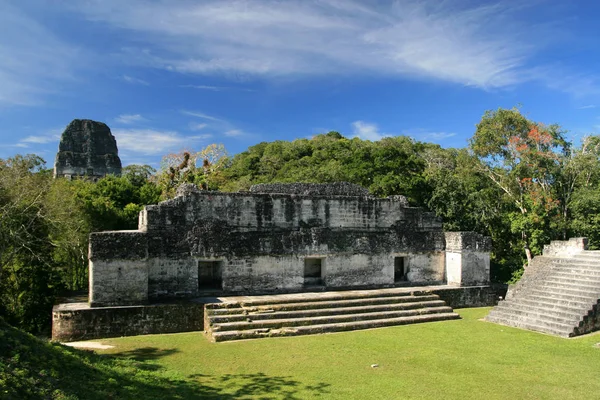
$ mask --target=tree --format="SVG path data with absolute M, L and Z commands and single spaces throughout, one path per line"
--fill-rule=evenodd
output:
M 33 257 L 38 257 L 36 246 L 45 240 L 39 236 L 39 229 L 44 223 L 44 211 L 43 207 L 44 195 L 48 191 L 49 183 L 48 174 L 43 174 L 42 171 L 45 161 L 40 157 L 31 154 L 24 156 L 19 155 L 5 160 L 0 159 L 0 280 L 2 280 L 3 267 L 10 263 L 19 254 L 27 254 Z
M 177 189 L 182 183 L 191 183 L 196 184 L 199 188 L 207 190 L 217 190 L 224 182 L 224 178 L 221 174 L 223 169 L 228 165 L 229 159 L 225 147 L 221 144 L 211 144 L 199 152 L 194 152 L 189 150 L 185 150 L 179 153 L 173 153 L 164 156 L 161 162 L 161 167 L 156 179 L 157 184 L 161 190 L 161 198 L 166 199 L 174 197 Z
M 511 214 L 512 230 L 520 232 L 522 243 L 528 263 L 532 260 L 532 245 L 537 253 L 542 245 L 549 240 L 550 218 L 555 216 L 560 204 L 553 190 L 560 173 L 561 159 L 569 153 L 570 146 L 564 138 L 564 133 L 558 125 L 545 125 L 531 121 L 522 115 L 518 109 L 500 109 L 493 111 L 486 111 L 478 125 L 474 136 L 470 140 L 470 148 L 480 160 L 483 171 L 503 192 L 517 210 Z
M 9 322 L 33 332 L 38 332 L 49 326 L 51 306 L 60 280 L 52 267 L 52 245 L 49 239 L 50 226 L 47 211 L 45 207 L 45 195 L 50 185 L 51 177 L 49 171 L 42 169 L 45 163 L 43 159 L 34 155 L 18 156 L 0 161 L 0 312 Z

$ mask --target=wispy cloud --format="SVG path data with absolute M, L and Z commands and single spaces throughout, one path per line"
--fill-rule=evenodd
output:
M 190 136 L 187 138 L 194 140 L 204 140 L 212 138 L 214 136 L 211 134 L 202 134 L 200 135 L 196 135 Z
M 226 91 L 239 91 L 250 92 L 254 91 L 253 89 L 243 88 L 238 87 L 222 86 L 200 85 L 180 85 L 180 87 L 185 88 L 191 88 L 201 90 L 213 91 L 217 92 Z
M 577 108 L 579 109 L 592 109 L 597 107 L 597 106 L 593 104 L 588 104 L 590 105 L 585 105 L 583 106 Z
M 228 137 L 240 137 L 244 136 L 249 137 L 242 129 L 237 128 L 234 124 L 227 120 L 222 118 L 209 115 L 203 112 L 198 111 L 180 110 L 180 114 L 203 119 L 205 122 L 198 123 L 193 121 L 189 123 L 190 129 L 196 131 L 198 130 L 209 129 L 216 134 Z
M 420 141 L 434 142 L 438 143 L 450 138 L 457 136 L 457 134 L 453 132 L 437 131 L 433 131 L 428 129 L 420 128 L 410 129 L 402 131 L 402 135 L 409 136 Z
M 195 131 L 201 130 L 207 127 L 209 125 L 205 123 L 200 123 L 190 122 L 189 125 L 190 130 Z
M 0 4 L 0 24 L 2 32 L 0 36 L 0 105 L 34 105 L 43 103 L 45 96 L 52 93 L 57 93 L 64 82 L 72 80 L 75 70 L 80 66 L 82 57 L 80 50 L 66 43 L 57 37 L 36 20 L 3 0 Z
M 122 114 L 115 118 L 115 121 L 124 124 L 132 124 L 138 122 L 145 121 L 145 118 L 143 117 L 139 114 Z
M 230 137 L 236 137 L 241 136 L 244 134 L 243 131 L 242 131 L 238 129 L 230 129 L 232 130 L 225 131 L 224 134 L 225 136 Z
M 119 151 L 124 151 L 129 154 L 146 155 L 162 155 L 166 154 L 170 151 L 176 151 L 211 137 L 206 135 L 192 136 L 190 137 L 184 136 L 174 131 L 165 131 L 149 129 L 114 129 L 112 131 L 118 143 Z
M 327 0 L 315 2 L 266 0 L 259 2 L 209 0 L 195 3 L 183 0 L 164 2 L 145 2 L 141 0 L 93 0 L 71 6 L 92 21 L 102 22 L 131 33 L 141 45 L 133 61 L 154 67 L 187 73 L 271 76 L 364 72 L 375 72 L 391 76 L 413 76 L 430 78 L 483 88 L 502 87 L 533 78 L 523 72 L 536 53 L 536 36 L 524 32 L 532 32 L 532 23 L 541 38 L 546 31 L 544 26 L 520 19 L 519 9 L 503 3 L 483 5 L 432 0 L 403 0 L 391 2 L 366 2 Z M 196 85 L 199 90 L 222 90 L 218 86 Z M 134 53 L 122 53 L 127 58 Z
M 127 75 L 123 75 L 122 78 L 125 82 L 127 82 L 131 84 L 136 84 L 145 86 L 149 86 L 150 85 L 147 81 L 137 78 Z
M 193 111 L 181 110 L 180 113 L 186 115 L 204 119 L 212 121 L 223 121 L 222 119 L 211 116 L 207 114 L 201 112 Z
M 373 123 L 368 123 L 360 120 L 352 123 L 353 131 L 353 136 L 358 137 L 364 140 L 377 141 L 388 135 L 381 133 L 377 125 Z
M 29 136 L 25 138 L 20 141 L 22 143 L 43 144 L 54 142 L 56 142 L 60 140 L 60 135 L 47 135 L 43 136 Z
M 27 148 L 34 146 L 43 145 L 50 143 L 54 143 L 58 144 L 63 128 L 54 128 L 42 133 L 28 136 L 22 139 L 17 143 L 13 145 L 14 147 Z

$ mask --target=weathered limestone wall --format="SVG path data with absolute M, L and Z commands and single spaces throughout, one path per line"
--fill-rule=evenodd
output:
M 543 249 L 543 255 L 550 257 L 570 257 L 583 251 L 588 249 L 588 239 L 585 237 L 579 237 L 577 238 L 571 238 L 565 241 L 555 240 L 557 241 L 551 241 L 550 245 L 545 245 Z
M 96 307 L 92 308 L 86 303 L 59 304 L 53 308 L 52 340 L 64 342 L 135 335 L 203 331 L 204 304 L 188 303 L 109 307 Z
M 147 249 L 146 234 L 136 231 L 118 231 L 114 232 L 91 233 L 90 237 L 89 258 L 90 273 L 89 278 L 89 304 L 96 306 L 117 304 L 121 305 L 144 304 L 148 299 L 148 280 Z
M 489 284 L 490 270 L 490 261 L 489 254 L 491 250 L 491 238 L 472 232 L 445 232 L 446 250 L 446 274 L 448 285 L 467 286 L 485 285 Z
M 97 233 L 92 235 L 90 251 L 90 301 L 92 305 L 133 304 L 169 297 L 194 297 L 205 283 L 206 276 L 199 276 L 200 265 L 209 262 L 219 265 L 219 289 L 232 293 L 258 293 L 300 291 L 306 290 L 305 262 L 306 258 L 319 258 L 321 266 L 320 286 L 328 288 L 379 287 L 405 283 L 417 285 L 449 283 L 457 285 L 485 284 L 489 279 L 489 240 L 468 232 L 445 236 L 439 218 L 418 208 L 409 208 L 403 195 L 380 199 L 364 195 L 364 189 L 351 184 L 325 185 L 295 184 L 293 189 L 303 194 L 275 193 L 291 189 L 284 185 L 263 185 L 262 189 L 271 193 L 225 193 L 200 191 L 185 185 L 175 199 L 147 207 L 141 212 L 138 231 Z M 395 261 L 401 264 L 405 274 L 402 282 L 396 282 Z
M 196 226 L 200 221 L 204 225 L 213 221 L 219 221 L 221 228 L 235 227 L 238 232 L 275 229 L 286 230 L 305 228 L 352 229 L 369 230 L 386 229 L 391 227 L 405 231 L 442 231 L 442 221 L 432 213 L 424 212 L 418 208 L 403 207 L 404 201 L 394 198 L 382 199 L 370 197 L 310 197 L 294 195 L 203 192 L 193 192 L 188 195 L 175 198 L 157 205 L 147 206 L 142 213 L 140 230 L 150 232 L 158 230 L 176 230 L 184 226 L 202 229 Z

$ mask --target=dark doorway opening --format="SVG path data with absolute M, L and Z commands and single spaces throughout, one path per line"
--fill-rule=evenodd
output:
M 403 282 L 407 281 L 407 272 L 405 260 L 405 257 L 395 257 L 394 260 L 394 282 Z
M 198 285 L 199 289 L 222 289 L 222 261 L 198 261 Z
M 304 263 L 304 286 L 319 286 L 323 285 L 322 272 L 322 258 L 305 258 Z

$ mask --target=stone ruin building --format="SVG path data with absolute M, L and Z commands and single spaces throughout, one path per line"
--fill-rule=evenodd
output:
M 379 318 L 374 325 L 343 325 L 344 330 L 391 324 L 407 323 L 403 316 L 410 315 L 415 322 L 459 318 L 442 300 L 454 307 L 493 305 L 496 296 L 489 289 L 489 266 L 490 238 L 471 232 L 443 232 L 440 218 L 419 208 L 410 207 L 404 195 L 381 198 L 371 197 L 366 189 L 347 183 L 329 184 L 266 184 L 253 186 L 249 192 L 227 193 L 199 190 L 193 185 L 182 186 L 174 199 L 147 206 L 140 214 L 138 230 L 93 233 L 90 237 L 89 304 L 56 306 L 53 314 L 55 339 L 74 339 L 142 333 L 153 333 L 208 329 L 214 323 L 202 320 L 217 306 L 203 303 L 228 302 L 225 298 L 198 299 L 202 296 L 242 295 L 249 296 L 268 294 L 320 292 L 343 302 L 337 308 L 376 295 L 358 289 L 379 289 L 392 291 L 375 294 L 400 303 L 410 300 L 414 303 L 390 305 L 403 309 L 382 317 L 375 313 L 370 318 Z M 247 310 L 238 304 L 242 313 L 238 318 L 248 321 Z M 262 331 L 255 329 L 252 333 L 236 337 L 257 337 Z M 305 333 L 328 331 L 329 327 L 309 329 Z M 426 312 L 419 307 L 431 300 L 431 310 Z M 189 299 L 184 307 L 172 299 Z M 438 317 L 426 317 L 430 311 Z
M 194 297 L 205 291 L 219 291 L 243 294 L 278 292 L 297 292 L 309 289 L 345 289 L 405 285 L 446 284 L 468 286 L 489 284 L 490 239 L 474 233 L 458 232 L 444 233 L 440 218 L 419 208 L 408 207 L 405 196 L 395 196 L 382 199 L 369 196 L 367 190 L 355 185 L 341 183 L 337 184 L 255 185 L 249 193 L 225 193 L 200 191 L 191 186 L 184 187 L 177 198 L 146 207 L 140 214 L 139 230 L 92 233 L 90 247 L 90 304 L 95 305 L 127 305 L 174 297 Z
M 97 180 L 109 174 L 120 176 L 121 172 L 121 161 L 118 155 L 117 143 L 108 126 L 104 123 L 85 119 L 74 119 L 66 128 L 62 134 L 54 166 L 54 178 L 63 177 L 69 179 L 83 177 L 88 179 Z

